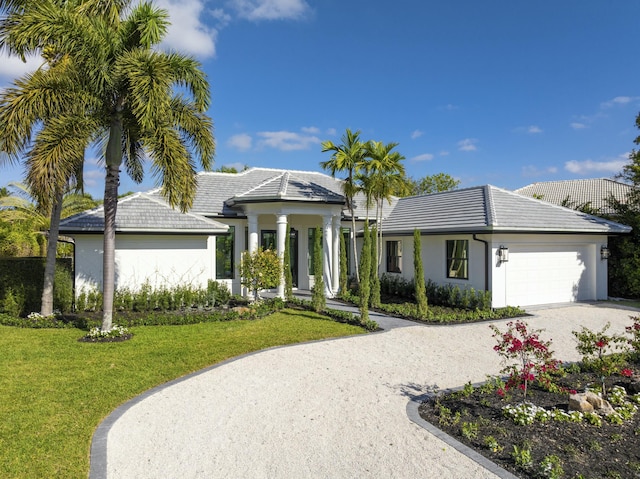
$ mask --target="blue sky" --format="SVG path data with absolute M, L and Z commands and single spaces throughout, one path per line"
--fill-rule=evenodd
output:
M 161 0 L 155 3 L 168 9 L 173 24 L 163 47 L 194 55 L 201 61 L 211 83 L 212 101 L 209 113 L 214 120 L 217 150 L 215 167 L 243 165 L 320 171 L 319 163 L 330 156 L 321 152 L 321 140 L 339 141 L 346 128 L 361 130 L 363 139 L 400 143 L 396 150 L 405 156 L 406 173 L 416 178 L 444 171 L 460 180 L 463 187 L 487 183 L 512 190 L 537 181 L 613 176 L 622 169 L 639 133 L 634 122 L 640 108 L 640 65 L 636 59 L 640 40 L 640 2 L 580 0 L 549 1 L 405 0 L 394 2 L 376 0 Z M 104 174 L 96 154 L 88 152 L 85 174 L 89 192 L 101 199 Z M 34 65 L 0 57 L 0 88 Z M 123 175 L 120 192 L 146 190 L 154 187 L 154 178 L 148 173 L 142 185 L 135 185 Z M 0 186 L 23 177 L 20 167 L 0 167 Z

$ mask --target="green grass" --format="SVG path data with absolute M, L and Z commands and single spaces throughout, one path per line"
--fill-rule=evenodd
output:
M 211 323 L 182 326 L 161 326 L 132 328 L 133 340 L 119 343 L 86 343 L 77 341 L 84 333 L 76 329 L 25 329 L 0 326 L 0 478 L 79 478 L 87 476 L 89 468 L 89 453 L 92 434 L 101 421 L 120 404 L 157 385 L 235 356 L 273 346 L 362 333 L 361 328 L 325 320 L 311 312 L 284 310 L 261 320 Z
M 607 301 L 615 305 L 625 306 L 640 309 L 640 300 L 629 300 L 625 299 L 623 300 Z

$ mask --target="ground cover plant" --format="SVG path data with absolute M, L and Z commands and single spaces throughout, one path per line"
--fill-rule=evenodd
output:
M 324 320 L 325 316 L 301 309 L 285 309 L 258 320 L 204 322 L 195 324 L 151 327 L 132 326 L 132 340 L 116 343 L 89 343 L 77 341 L 85 332 L 72 327 L 52 329 L 0 326 L 0 451 L 0 478 L 75 478 L 87 476 L 90 441 L 94 430 L 103 419 L 120 404 L 155 386 L 231 357 L 274 346 L 361 333 L 363 329 L 357 326 Z
M 636 413 L 640 404 L 638 377 L 634 372 L 640 370 L 638 358 L 640 331 L 640 318 L 632 318 L 632 325 L 628 327 L 626 336 L 607 335 L 607 327 L 597 333 L 583 329 L 574 332 L 583 359 L 580 363 L 561 366 L 550 353 L 550 341 L 541 338 L 541 331 L 530 329 L 523 320 L 509 323 L 506 331 L 493 330 L 497 343 L 494 349 L 506 360 L 503 372 L 507 376 L 495 377 L 480 386 L 466 385 L 458 391 L 434 395 L 419 408 L 422 417 L 499 465 L 521 478 L 630 478 L 640 476 L 640 415 Z M 613 410 L 573 411 L 568 408 L 569 394 L 593 391 L 608 401 Z M 603 357 L 597 354 L 607 344 L 621 345 L 624 341 L 627 350 Z

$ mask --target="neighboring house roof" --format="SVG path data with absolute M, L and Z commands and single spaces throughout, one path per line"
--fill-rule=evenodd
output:
M 625 203 L 629 194 L 634 189 L 631 185 L 604 178 L 597 179 L 587 179 L 541 182 L 531 184 L 516 190 L 514 192 L 524 196 L 540 198 L 544 201 L 561 206 L 567 197 L 572 206 L 578 206 L 588 203 L 601 214 L 610 214 L 614 213 L 607 200 L 611 195 L 620 202 Z
M 213 220 L 189 213 L 183 213 L 170 207 L 167 203 L 158 198 L 141 193 L 137 193 L 119 200 L 116 216 L 116 232 L 147 232 L 193 234 L 209 234 L 224 233 L 228 230 L 228 226 Z M 100 206 L 94 209 L 77 214 L 61 221 L 60 230 L 66 233 L 84 233 L 102 232 L 104 228 L 104 207 Z
M 415 229 L 428 233 L 472 233 L 517 232 L 578 233 L 613 234 L 627 233 L 632 229 L 627 226 L 549 203 L 516 194 L 490 185 L 432 194 L 403 198 L 399 199 L 392 213 L 382 224 L 383 232 L 387 234 L 402 234 L 411 233 Z
M 201 172 L 197 176 L 198 187 L 191 212 L 205 216 L 220 216 L 229 217 L 244 216 L 239 204 L 260 201 L 275 201 L 326 202 L 336 204 L 345 203 L 342 191 L 342 180 L 317 172 L 264 168 L 251 168 L 238 173 Z M 355 196 L 355 216 L 363 220 L 367 215 L 366 201 L 363 193 Z M 393 197 L 391 203 L 385 201 L 383 207 L 383 216 L 389 215 L 398 198 Z M 369 216 L 375 215 L 375 205 L 369 208 Z M 159 190 L 154 190 L 150 195 L 159 197 Z

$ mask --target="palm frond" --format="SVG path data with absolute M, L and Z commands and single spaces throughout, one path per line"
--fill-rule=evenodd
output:
M 200 163 L 205 170 L 210 170 L 213 164 L 213 160 L 216 146 L 213 134 L 213 122 L 211 118 L 202 112 L 192 103 L 180 97 L 173 97 L 171 105 L 174 127 L 178 129 L 183 142 L 195 151 L 200 160 Z

